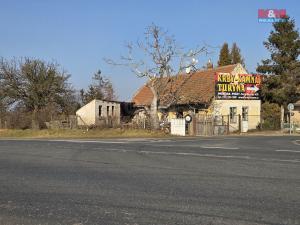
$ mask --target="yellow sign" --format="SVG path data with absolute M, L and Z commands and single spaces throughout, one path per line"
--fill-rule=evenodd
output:
M 260 99 L 260 96 L 258 91 L 260 90 L 261 80 L 261 76 L 259 75 L 247 74 L 241 74 L 233 75 L 229 73 L 216 73 L 215 78 L 215 95 L 217 99 Z

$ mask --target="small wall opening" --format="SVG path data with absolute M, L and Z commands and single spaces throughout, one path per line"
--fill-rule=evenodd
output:
M 101 104 L 98 108 L 98 116 L 101 117 L 102 115 L 102 108 Z

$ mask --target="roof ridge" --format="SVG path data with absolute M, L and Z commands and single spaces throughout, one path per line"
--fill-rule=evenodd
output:
M 213 83 L 215 73 L 223 72 L 232 73 L 239 64 L 231 64 L 229 65 L 212 68 L 207 69 L 207 68 L 201 70 L 197 70 L 190 73 L 180 73 L 167 77 L 161 78 L 166 82 L 169 78 L 172 82 L 171 83 L 167 82 L 165 84 L 167 91 L 171 88 L 173 92 L 184 97 L 184 100 L 180 100 L 181 104 L 187 101 L 208 102 L 214 94 L 214 87 Z M 139 88 L 134 95 L 132 99 L 134 103 L 139 97 L 140 99 L 137 100 L 145 103 L 149 102 L 152 95 L 147 88 L 149 81 L 146 81 L 144 85 Z M 166 100 L 166 95 L 163 93 L 160 97 L 161 103 L 163 104 L 164 97 Z
M 232 67 L 230 66 L 235 67 L 239 64 L 238 63 L 236 64 L 231 64 L 223 66 L 221 66 L 210 68 L 204 68 L 206 69 L 196 71 L 196 72 L 201 71 L 207 71 L 219 69 L 222 69 L 226 67 Z
M 233 64 L 222 66 L 206 69 L 202 69 L 202 70 L 200 69 L 195 71 L 191 73 L 180 73 L 164 77 L 163 76 L 162 79 L 163 79 L 172 78 L 180 76 L 184 76 L 188 75 L 191 76 L 199 72 L 212 71 L 212 70 L 223 69 L 223 68 L 233 66 L 231 67 L 236 67 L 239 63 L 235 64 Z M 140 89 L 145 86 L 150 82 L 148 81 L 146 81 L 142 87 Z M 157 77 L 153 78 L 156 79 L 161 79 L 161 78 Z

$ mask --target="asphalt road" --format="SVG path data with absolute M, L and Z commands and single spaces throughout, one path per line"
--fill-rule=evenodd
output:
M 0 140 L 0 224 L 11 225 L 22 224 L 26 225 L 45 224 L 81 225 L 90 224 L 116 225 L 167 224 L 227 225 L 244 224 L 250 225 L 261 224 L 300 224 L 300 137 L 289 137 L 231 137 L 176 139 L 146 139 L 83 141 Z

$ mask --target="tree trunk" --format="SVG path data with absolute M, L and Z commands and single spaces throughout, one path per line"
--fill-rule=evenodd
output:
M 284 123 L 284 107 L 285 106 L 281 105 L 281 117 L 280 122 L 281 124 L 280 125 L 281 129 L 285 128 L 283 127 Z
M 39 124 L 37 116 L 38 112 L 38 108 L 36 107 L 35 107 L 32 114 L 32 129 L 37 130 L 39 129 Z
M 159 125 L 158 110 L 158 96 L 156 91 L 152 83 L 149 87 L 151 90 L 153 94 L 153 97 L 150 109 L 150 111 L 151 125 L 152 129 L 156 130 L 159 129 Z

